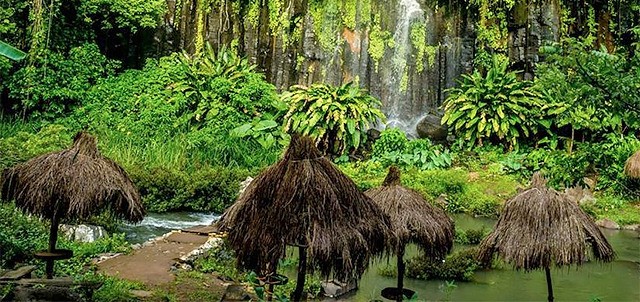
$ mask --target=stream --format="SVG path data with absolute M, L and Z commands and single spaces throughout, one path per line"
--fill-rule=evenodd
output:
M 556 301 L 640 301 L 640 240 L 636 231 L 601 229 L 617 253 L 617 259 L 611 263 L 602 264 L 594 262 L 575 267 L 559 269 L 552 269 L 552 277 Z M 447 287 L 444 280 L 431 280 L 427 281 L 405 278 L 405 287 L 416 291 L 419 301 L 544 301 L 547 297 L 545 276 L 543 271 L 524 272 L 514 270 L 505 265 L 505 268 L 476 272 L 472 282 L 455 282 L 455 287 Z M 161 235 L 173 229 L 178 229 L 198 225 L 209 224 L 220 216 L 211 214 L 179 212 L 162 214 L 150 213 L 140 224 L 122 226 L 121 231 L 126 233 L 127 239 L 132 243 L 139 243 Z M 365 273 L 359 283 L 359 290 L 344 299 L 351 301 L 368 301 L 381 299 L 380 292 L 383 288 L 396 286 L 396 278 L 379 276 L 378 269 L 396 263 L 396 259 L 392 258 L 375 261 Z M 464 229 L 478 229 L 482 227 L 492 228 L 496 220 L 481 218 L 475 218 L 465 215 L 455 215 L 456 228 Z M 408 248 L 405 260 L 417 255 L 417 248 Z

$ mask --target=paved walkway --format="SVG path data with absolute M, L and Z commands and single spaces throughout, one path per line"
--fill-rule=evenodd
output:
M 207 241 L 210 233 L 215 232 L 212 226 L 199 226 L 188 229 L 171 233 L 163 238 L 147 244 L 129 254 L 120 256 L 105 260 L 97 264 L 98 270 L 106 274 L 134 281 L 139 281 L 148 285 L 157 285 L 170 282 L 174 280 L 175 276 L 170 270 L 177 259 L 196 249 Z

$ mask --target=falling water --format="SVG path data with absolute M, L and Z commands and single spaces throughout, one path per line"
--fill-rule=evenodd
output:
M 411 57 L 411 48 L 409 36 L 412 22 L 419 20 L 424 20 L 424 12 L 421 8 L 417 0 L 400 0 L 398 6 L 398 20 L 393 38 L 394 38 L 395 45 L 390 68 L 385 76 L 384 84 L 387 92 L 386 96 L 387 100 L 383 100 L 386 105 L 384 109 L 387 116 L 387 122 L 386 127 L 397 127 L 403 130 L 411 136 L 415 136 L 416 131 L 415 126 L 421 113 L 417 112 L 411 112 L 410 106 L 407 101 L 408 96 L 406 90 L 407 82 L 403 83 L 403 77 L 408 77 L 407 65 Z M 404 81 L 409 80 L 405 78 Z

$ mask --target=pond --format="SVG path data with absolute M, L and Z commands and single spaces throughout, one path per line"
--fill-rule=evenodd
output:
M 637 232 L 633 231 L 601 229 L 617 253 L 615 262 L 605 264 L 595 263 L 588 263 L 579 267 L 552 269 L 552 277 L 556 301 L 623 301 L 640 301 L 640 240 Z M 514 270 L 505 265 L 505 268 L 476 272 L 472 282 L 455 282 L 456 288 L 448 288 L 445 281 L 439 280 L 425 281 L 405 278 L 405 287 L 416 291 L 419 300 L 440 301 L 446 300 L 455 301 L 545 301 L 547 296 L 546 282 L 544 271 L 523 272 Z M 368 301 L 380 298 L 380 291 L 386 287 L 394 287 L 397 279 L 378 275 L 378 269 L 387 265 L 387 259 L 374 263 L 361 279 L 359 290 L 349 299 L 355 301 Z M 456 226 L 461 229 L 477 229 L 483 226 L 492 228 L 495 220 L 475 218 L 465 215 L 455 215 Z M 416 254 L 416 249 L 412 249 L 406 260 Z M 388 263 L 396 264 L 396 258 L 391 258 Z
M 640 240 L 636 231 L 602 229 L 617 254 L 615 262 L 605 264 L 595 263 L 588 263 L 583 266 L 551 270 L 554 288 L 554 295 L 557 301 L 640 301 Z M 441 301 L 445 300 L 456 301 L 546 301 L 546 281 L 543 271 L 526 272 L 513 270 L 507 266 L 505 268 L 476 272 L 472 282 L 455 282 L 455 287 L 447 287 L 445 281 L 439 280 L 428 281 L 405 278 L 405 286 L 417 292 L 418 300 Z M 142 223 L 134 226 L 124 226 L 122 231 L 126 233 L 129 242 L 138 243 L 163 234 L 171 230 L 202 224 L 209 224 L 219 217 L 211 214 L 178 212 L 180 213 L 149 214 Z M 396 286 L 396 278 L 379 276 L 378 269 L 387 266 L 387 259 L 374 262 L 360 280 L 359 290 L 344 299 L 350 301 L 368 301 L 381 299 L 380 292 L 383 288 Z M 465 215 L 455 215 L 456 227 L 462 229 L 478 229 L 482 227 L 492 228 L 496 220 L 472 217 Z M 416 248 L 409 248 L 405 260 L 417 254 Z M 389 258 L 388 263 L 396 264 L 395 258 Z

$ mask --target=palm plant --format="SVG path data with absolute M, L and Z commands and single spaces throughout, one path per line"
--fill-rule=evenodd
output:
M 495 139 L 509 144 L 511 148 L 516 147 L 519 138 L 528 137 L 542 124 L 546 129 L 551 125 L 545 121 L 539 122 L 538 117 L 541 105 L 541 95 L 534 90 L 531 82 L 518 80 L 515 71 L 507 71 L 508 61 L 494 57 L 493 65 L 483 77 L 477 70 L 469 75 L 463 75 L 458 87 L 448 89 L 449 95 L 444 104 L 445 113 L 441 122 L 448 125 L 456 134 L 460 135 L 471 144 L 483 145 L 483 139 Z
M 282 95 L 282 99 L 288 104 L 289 109 L 284 118 L 284 131 L 292 133 L 296 132 L 312 137 L 324 152 L 342 154 L 346 151 L 354 151 L 361 147 L 367 138 L 366 132 L 372 124 L 379 120 L 385 120 L 385 116 L 379 108 L 382 104 L 379 100 L 367 93 L 352 82 L 336 87 L 324 84 L 314 84 L 309 87 L 297 85 L 292 87 Z

